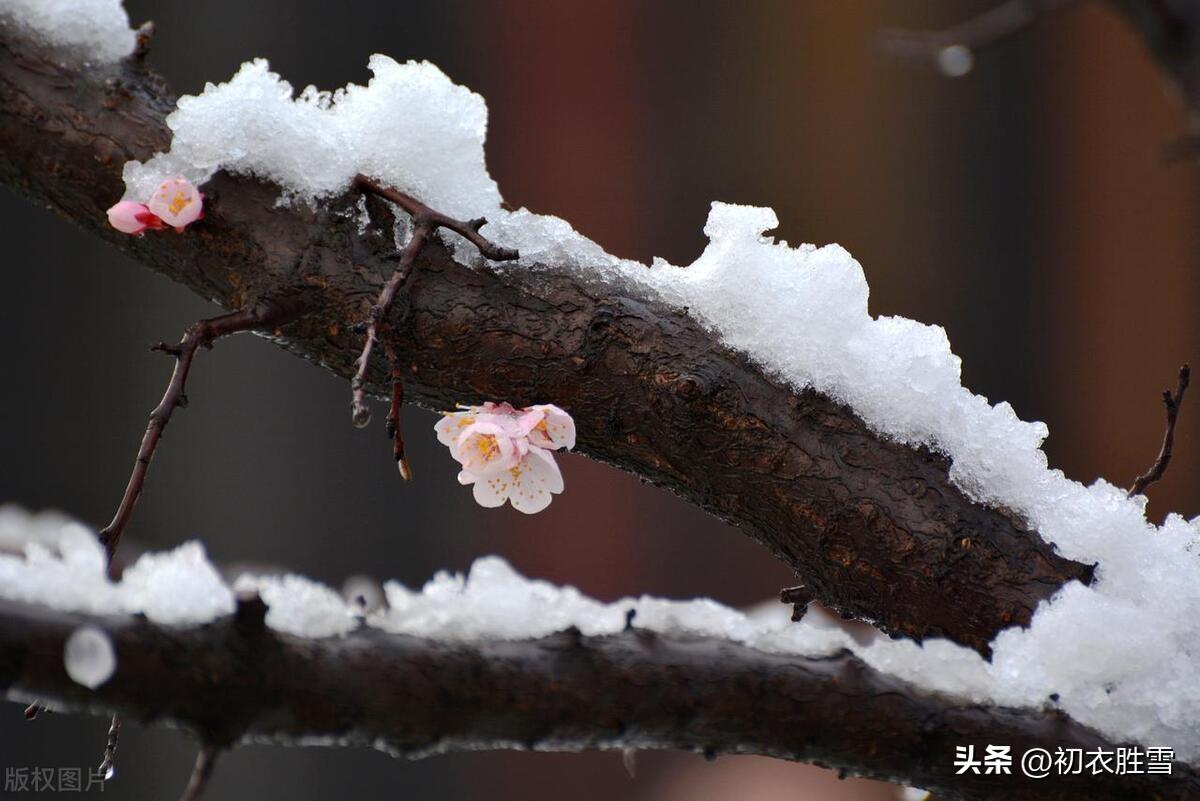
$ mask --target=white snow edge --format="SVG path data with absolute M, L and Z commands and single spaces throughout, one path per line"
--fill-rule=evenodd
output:
M 1105 691 L 1106 670 L 1069 643 L 1055 651 L 987 663 L 971 650 L 940 640 L 918 643 L 879 636 L 861 643 L 820 612 L 793 624 L 788 606 L 772 601 L 746 613 L 707 599 L 677 601 L 645 596 L 606 603 L 585 596 L 576 589 L 522 577 L 498 556 L 477 559 L 467 575 L 439 572 L 418 592 L 391 581 L 384 585 L 387 605 L 367 615 L 331 588 L 301 576 L 243 575 L 230 587 L 194 542 L 169 552 L 143 555 L 117 583 L 106 578 L 103 549 L 90 531 L 56 514 L 32 515 L 14 506 L 0 507 L 0 598 L 42 604 L 58 610 L 102 615 L 141 614 L 161 625 L 187 626 L 207 623 L 233 613 L 236 592 L 257 591 L 268 606 L 266 625 L 278 631 L 300 637 L 342 636 L 364 626 L 402 635 L 462 643 L 535 639 L 575 626 L 587 637 L 621 632 L 632 610 L 636 627 L 672 637 L 708 637 L 728 640 L 769 653 L 819 657 L 848 649 L 873 668 L 919 687 L 977 703 L 1033 707 L 1047 706 L 1050 693 L 1059 693 L 1058 706 L 1082 724 L 1093 726 L 1112 739 L 1174 748 L 1183 760 L 1196 760 L 1199 721 L 1186 710 L 1195 684 L 1162 686 L 1154 695 L 1133 694 L 1144 682 L 1126 670 L 1116 681 L 1130 686 L 1129 695 Z M 1145 648 L 1135 658 L 1151 677 L 1153 664 L 1162 651 L 1153 634 L 1130 633 Z M 1087 648 L 1111 635 L 1112 620 L 1098 619 L 1084 631 L 1078 646 Z M 1072 633 L 1055 630 L 1039 615 L 1030 633 L 1013 632 L 1014 637 L 1051 637 L 1060 644 Z

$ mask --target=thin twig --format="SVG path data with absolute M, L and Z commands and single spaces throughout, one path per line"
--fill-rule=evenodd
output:
M 411 479 L 411 470 L 405 452 L 402 431 L 400 412 L 403 405 L 404 393 L 401 368 L 396 356 L 394 349 L 389 346 L 387 350 L 387 355 L 391 365 L 391 399 L 385 429 L 387 435 L 393 444 L 393 455 L 402 478 L 407 481 Z
M 480 234 L 479 230 L 487 221 L 483 218 L 460 221 L 435 211 L 409 195 L 362 175 L 357 175 L 354 184 L 360 191 L 373 194 L 397 205 L 411 216 L 413 224 L 412 234 L 408 243 L 398 255 L 399 263 L 384 287 L 371 311 L 362 352 L 356 362 L 357 368 L 351 382 L 352 394 L 352 420 L 355 426 L 364 427 L 369 423 L 371 414 L 365 398 L 367 378 L 372 351 L 377 341 L 380 323 L 386 318 L 399 289 L 409 276 L 416 259 L 428 238 L 440 228 L 451 230 L 472 242 L 486 258 L 497 261 L 518 259 L 518 251 L 496 246 Z M 402 475 L 407 467 L 401 466 Z
M 1180 407 L 1190 380 L 1190 366 L 1184 363 L 1179 370 L 1177 388 L 1174 394 L 1168 389 L 1163 390 L 1162 397 L 1166 410 L 1167 423 L 1160 451 L 1150 469 L 1137 477 L 1128 491 L 1128 496 L 1133 497 L 1143 493 L 1147 487 L 1162 478 L 1172 458 L 1176 426 Z
M 802 620 L 806 613 L 809 604 L 815 599 L 810 590 L 802 585 L 780 589 L 780 602 L 793 605 L 791 620 L 795 622 Z
M 300 308 L 298 303 L 281 303 L 260 309 L 248 309 L 236 311 L 198 322 L 189 327 L 177 346 L 159 342 L 151 348 L 175 356 L 176 364 L 162 398 L 151 414 L 124 494 L 112 521 L 98 533 L 106 552 L 107 560 L 110 565 L 144 486 L 150 463 L 175 409 L 187 405 L 186 383 L 196 352 L 201 346 L 209 348 L 215 340 L 228 335 L 286 322 L 298 315 Z M 112 775 L 121 726 L 121 716 L 113 714 L 107 742 L 99 772 L 106 779 Z
M 97 771 L 104 782 L 109 779 L 115 774 L 115 759 L 122 722 L 121 718 L 118 714 L 114 714 L 111 719 L 110 727 L 102 761 Z
M 878 37 L 879 47 L 890 55 L 902 59 L 919 62 L 927 62 L 949 77 L 959 77 L 970 71 L 973 65 L 974 52 L 1023 30 L 1045 15 L 1078 0 L 1007 0 L 968 20 L 940 31 L 886 31 Z
M 200 747 L 189 783 L 180 797 L 180 801 L 198 801 L 203 794 L 211 775 L 219 750 L 214 744 L 206 743 Z
M 186 383 L 196 352 L 201 346 L 210 347 L 215 340 L 228 335 L 285 322 L 291 319 L 295 313 L 292 306 L 275 305 L 262 310 L 250 309 L 236 311 L 198 322 L 189 327 L 177 346 L 160 342 L 151 348 L 175 356 L 176 364 L 161 401 L 151 413 L 124 495 L 112 520 L 99 534 L 111 562 L 143 488 L 148 469 L 162 435 L 176 407 L 187 406 Z
M 385 285 L 376 304 L 371 308 L 371 318 L 367 327 L 363 349 L 356 363 L 357 368 L 351 382 L 352 394 L 352 421 L 356 427 L 365 427 L 370 421 L 371 413 L 366 403 L 365 394 L 368 368 L 373 348 L 378 339 L 379 323 L 387 314 L 399 288 L 411 272 L 411 267 L 431 230 L 427 224 L 415 222 L 411 239 L 400 254 L 399 262 L 392 276 Z

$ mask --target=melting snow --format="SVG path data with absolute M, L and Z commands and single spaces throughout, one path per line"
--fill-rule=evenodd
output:
M 128 16 L 120 0 L 0 0 L 0 20 L 27 29 L 48 43 L 78 51 L 82 56 L 104 62 L 116 61 L 130 54 L 135 46 L 135 33 L 130 29 Z
M 268 605 L 267 626 L 290 635 L 313 637 L 339 636 L 365 625 L 398 634 L 464 643 L 537 638 L 574 626 L 590 637 L 623 631 L 630 610 L 634 626 L 670 636 L 722 637 L 770 653 L 823 656 L 846 648 L 878 670 L 927 689 L 978 702 L 1038 707 L 1054 692 L 1066 713 L 1116 740 L 1173 747 L 1182 759 L 1200 759 L 1200 735 L 1191 648 L 1175 649 L 1171 625 L 1137 628 L 1141 614 L 1136 605 L 1116 602 L 1076 584 L 1065 589 L 1056 602 L 1040 610 L 1030 631 L 1007 630 L 995 641 L 996 659 L 987 664 L 975 652 L 938 639 L 921 644 L 879 636 L 860 642 L 821 614 L 810 614 L 799 624 L 790 621 L 789 607 L 772 601 L 746 613 L 706 599 L 675 601 L 645 596 L 606 603 L 587 597 L 574 588 L 524 578 L 499 557 L 478 558 L 467 575 L 440 572 L 418 592 L 391 581 L 385 584 L 386 605 L 367 615 L 332 589 L 304 577 L 243 575 L 235 583 L 236 592 L 257 591 Z M 141 613 L 161 624 L 183 625 L 208 622 L 232 612 L 234 594 L 194 542 L 164 554 L 146 554 L 115 584 L 105 577 L 102 551 L 91 532 L 56 515 L 30 515 L 12 506 L 0 508 L 0 598 L 40 603 L 63 610 L 98 614 Z M 1080 619 L 1073 614 L 1088 608 L 1096 614 Z

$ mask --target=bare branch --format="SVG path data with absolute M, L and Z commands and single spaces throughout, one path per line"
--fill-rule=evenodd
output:
M 187 405 L 186 382 L 198 348 L 211 346 L 216 339 L 236 333 L 288 322 L 299 313 L 299 305 L 292 303 L 232 312 L 195 323 L 188 328 L 180 342 L 176 346 L 160 342 L 151 349 L 171 354 L 177 362 L 162 398 L 150 415 L 146 431 L 139 447 L 131 475 L 119 506 L 110 523 L 100 531 L 100 538 L 111 562 L 143 488 L 148 470 L 162 435 L 176 408 Z
M 122 724 L 122 720 L 119 714 L 114 714 L 111 719 L 107 740 L 101 763 L 97 769 L 104 782 L 110 779 L 115 775 L 115 760 Z
M 479 230 L 487 221 L 482 217 L 465 222 L 454 219 L 435 211 L 414 198 L 393 188 L 385 186 L 363 175 L 357 175 L 355 185 L 359 190 L 375 195 L 398 205 L 411 216 L 413 225 L 410 240 L 399 255 L 399 264 L 382 290 L 376 303 L 372 308 L 366 331 L 365 343 L 358 361 L 358 368 L 352 381 L 352 418 L 355 425 L 361 428 L 369 423 L 370 411 L 365 402 L 365 388 L 371 353 L 377 340 L 380 321 L 388 317 L 398 290 L 408 280 L 417 257 L 428 240 L 438 229 L 444 227 L 465 237 L 475 245 L 485 257 L 495 260 L 512 260 L 519 257 L 517 251 L 498 247 L 479 234 Z M 393 401 L 389 417 L 393 432 L 399 432 L 395 398 L 399 377 L 393 357 L 392 381 Z M 408 469 L 403 457 L 402 440 L 392 436 L 397 448 L 397 459 L 402 477 L 408 478 Z
M 219 750 L 215 745 L 206 743 L 201 746 L 188 784 L 180 798 L 180 801 L 199 801 L 207 787 Z
M 411 480 L 411 469 L 405 455 L 400 413 L 404 400 L 404 393 L 402 379 L 402 369 L 393 348 L 388 347 L 388 358 L 391 365 L 391 386 L 392 390 L 388 414 L 386 420 L 385 430 L 393 445 L 393 456 L 401 476 L 404 480 Z
M 1163 391 L 1162 398 L 1166 411 L 1166 428 L 1160 451 L 1153 464 L 1147 471 L 1136 478 L 1128 491 L 1128 496 L 1132 497 L 1143 493 L 1147 487 L 1161 479 L 1170 463 L 1173 451 L 1176 425 L 1181 404 L 1190 380 L 1190 366 L 1184 363 L 1179 370 L 1177 388 L 1174 394 L 1168 388 Z

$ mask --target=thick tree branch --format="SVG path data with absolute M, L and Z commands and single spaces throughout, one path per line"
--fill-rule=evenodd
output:
M 579 450 L 670 489 L 737 526 L 791 567 L 815 599 L 849 616 L 870 619 L 887 631 L 914 637 L 945 636 L 983 651 L 999 629 L 1028 622 L 1037 603 L 1074 578 L 1090 582 L 1092 568 L 1063 559 L 1012 513 L 975 504 L 949 481 L 947 458 L 880 438 L 847 408 L 813 391 L 797 393 L 731 350 L 687 315 L 557 264 L 528 269 L 462 266 L 435 237 L 425 246 L 384 335 L 403 370 L 406 400 L 439 410 L 492 398 L 520 405 L 552 401 L 569 410 L 580 428 Z M 129 237 L 107 228 L 105 210 L 124 192 L 120 176 L 124 161 L 168 149 L 171 137 L 162 120 L 175 99 L 135 58 L 113 67 L 78 69 L 6 31 L 0 46 L 0 179 L 226 309 L 253 308 L 288 296 L 306 305 L 307 315 L 277 331 L 276 342 L 349 379 L 362 343 L 353 326 L 365 318 L 393 270 L 395 245 L 390 226 L 374 226 L 361 236 L 352 214 L 356 192 L 317 209 L 277 207 L 278 187 L 221 173 L 205 186 L 207 217 L 184 235 Z M 379 364 L 364 376 L 370 392 L 386 398 L 393 376 Z
M 1018 775 L 955 775 L 955 746 L 1009 744 L 1017 758 L 1029 748 L 1115 748 L 1101 737 L 1058 712 L 985 707 L 924 693 L 875 671 L 847 653 L 819 659 L 771 655 L 719 640 L 666 638 L 634 627 L 618 635 L 592 638 L 572 630 L 533 641 L 456 645 L 362 629 L 343 638 L 308 640 L 275 633 L 263 625 L 263 607 L 256 597 L 235 615 L 206 626 L 187 629 L 162 628 L 132 617 L 97 618 L 0 600 L 0 687 L 11 697 L 40 696 L 52 706 L 94 712 L 116 710 L 127 719 L 182 724 L 213 751 L 245 741 L 377 746 L 407 758 L 478 749 L 679 749 L 712 754 L 764 754 L 933 789 L 939 799 L 1200 799 L 1200 775 L 1178 762 L 1172 775 L 1052 776 L 1035 782 Z M 111 635 L 119 663 L 113 678 L 93 692 L 71 681 L 63 670 L 62 647 L 73 630 L 83 624 L 98 625 Z

